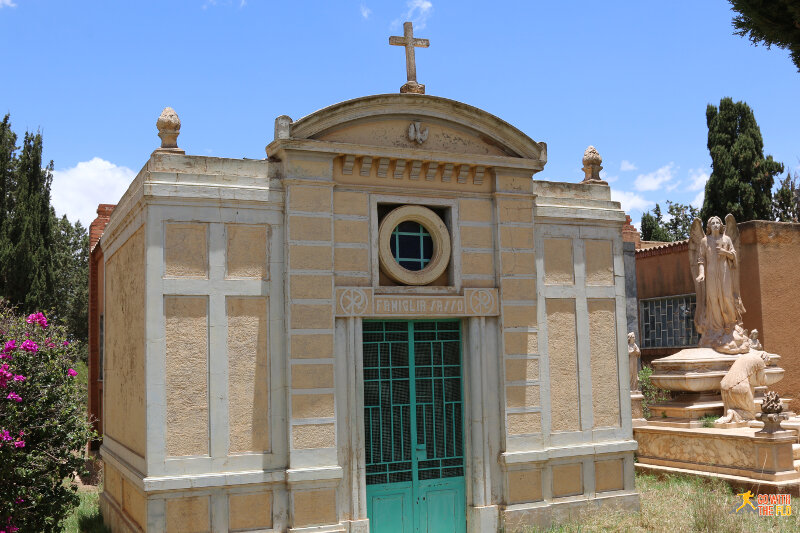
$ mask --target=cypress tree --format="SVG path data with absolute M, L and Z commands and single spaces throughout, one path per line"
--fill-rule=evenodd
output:
M 14 187 L 14 176 L 15 160 L 14 153 L 16 149 L 16 136 L 11 129 L 9 114 L 8 113 L 0 124 L 0 294 L 5 294 L 7 260 L 10 254 L 11 246 L 8 237 L 8 220 L 13 207 L 12 194 Z
M 732 213 L 738 222 L 756 219 L 768 220 L 772 219 L 772 189 L 775 176 L 783 171 L 783 164 L 773 160 L 771 156 L 764 157 L 762 136 L 751 108 L 744 102 L 734 102 L 730 97 L 721 99 L 719 108 L 709 104 L 706 113 L 708 129 L 708 147 L 712 160 L 712 173 L 706 185 L 704 202 L 701 212 L 703 221 L 714 215 L 724 218 L 727 213 Z
M 26 133 L 21 152 L 16 162 L 14 176 L 15 181 L 14 206 L 8 221 L 8 238 L 10 242 L 10 252 L 5 265 L 7 279 L 4 293 L 13 305 L 18 305 L 26 313 L 50 308 L 53 304 L 53 262 L 50 254 L 53 239 L 50 203 L 50 193 L 53 165 L 52 160 L 47 167 L 42 167 L 42 137 L 40 133 Z

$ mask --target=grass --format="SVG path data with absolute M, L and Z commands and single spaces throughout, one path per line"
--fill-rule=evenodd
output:
M 72 514 L 67 519 L 64 523 L 63 533 L 111 533 L 109 529 L 104 526 L 100 512 L 98 499 L 99 495 L 100 487 L 86 487 L 87 490 L 83 490 L 79 492 L 80 502 L 79 506 L 73 510 Z
M 715 415 L 706 415 L 702 417 L 698 420 L 702 423 L 702 427 L 707 428 L 711 428 L 715 427 L 714 423 L 719 417 Z
M 659 532 L 758 533 L 762 532 L 779 533 L 800 531 L 800 521 L 797 503 L 793 502 L 792 517 L 762 517 L 755 513 L 732 513 L 742 502 L 742 498 L 736 496 L 728 485 L 718 480 L 704 480 L 696 478 L 672 476 L 658 478 L 654 476 L 636 474 L 636 484 L 641 496 L 641 511 L 636 513 L 627 512 L 619 509 L 595 509 L 585 510 L 568 522 L 557 525 L 545 530 L 533 528 L 523 530 L 530 533 L 647 532 Z

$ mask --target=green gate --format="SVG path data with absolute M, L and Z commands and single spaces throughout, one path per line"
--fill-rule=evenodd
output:
M 461 346 L 460 322 L 448 321 L 364 321 L 363 332 L 366 473 L 368 509 L 371 533 L 462 533 L 466 532 Z

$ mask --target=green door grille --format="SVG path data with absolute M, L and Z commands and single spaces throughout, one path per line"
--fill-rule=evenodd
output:
M 363 357 L 364 361 L 366 477 L 367 484 L 379 484 L 406 481 L 412 481 L 411 422 L 409 340 L 408 323 L 398 322 L 365 322 L 363 327 L 364 335 Z
M 371 531 L 459 532 L 465 531 L 462 376 L 460 326 L 459 321 L 365 321 L 363 325 L 363 346 L 366 476 L 368 503 Z

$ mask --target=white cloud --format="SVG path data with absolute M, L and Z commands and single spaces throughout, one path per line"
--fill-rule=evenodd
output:
M 601 179 L 607 182 L 607 183 L 611 183 L 616 181 L 619 179 L 618 176 L 608 176 L 607 172 L 605 170 L 601 170 L 599 175 Z
M 636 165 L 626 160 L 622 160 L 620 170 L 623 171 L 629 171 L 636 170 L 638 169 Z
M 412 22 L 415 30 L 425 29 L 427 21 L 433 10 L 433 3 L 429 0 L 408 0 L 407 5 L 407 10 L 403 16 L 404 20 Z M 401 21 L 394 21 L 393 24 L 401 25 Z
M 362 16 L 364 19 L 368 19 L 372 11 L 363 3 L 360 6 L 360 12 Z
M 637 211 L 642 212 L 654 204 L 655 203 L 635 193 L 611 188 L 611 199 L 614 201 L 620 202 L 622 208 L 626 213 L 631 214 L 631 212 Z
M 12 1 L 14 0 L 0 0 L 0 9 L 4 7 L 9 7 L 13 8 L 18 6 Z
M 704 200 L 704 196 L 705 192 L 704 190 L 700 190 L 692 201 L 691 205 L 697 208 L 702 208 Z
M 648 174 L 639 174 L 635 180 L 634 186 L 637 191 L 651 191 L 659 189 L 674 178 L 675 172 L 675 166 L 673 162 L 670 162 L 669 164 L 662 167 L 655 171 Z
M 73 224 L 79 219 L 82 225 L 87 228 L 96 217 L 97 206 L 101 203 L 117 203 L 126 190 L 137 173 L 126 167 L 121 167 L 95 156 L 91 161 L 80 162 L 74 167 L 63 170 L 54 170 L 51 191 L 51 202 L 56 212 L 59 217 L 65 214 Z
M 693 191 L 704 190 L 706 183 L 710 176 L 703 168 L 699 168 L 697 169 L 689 169 L 689 175 L 690 183 L 687 190 Z

